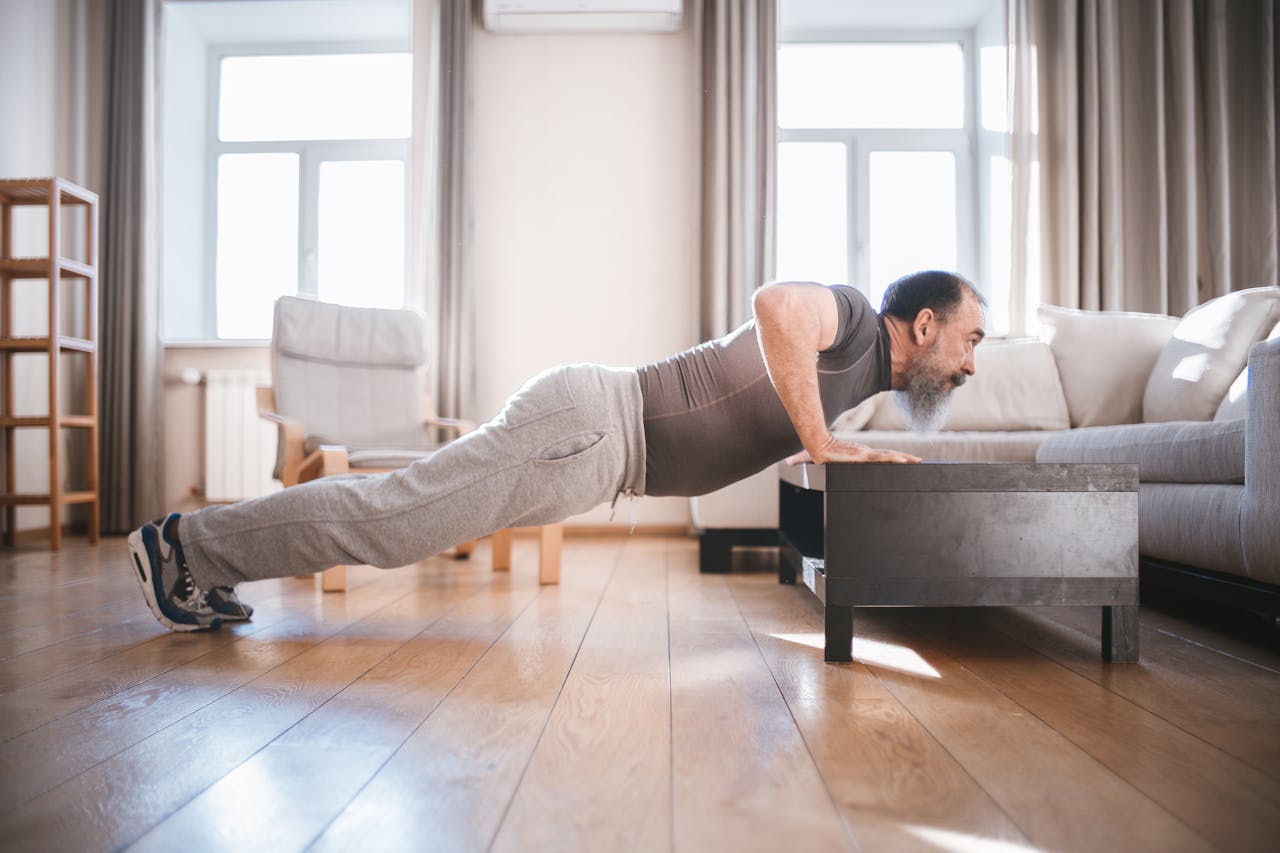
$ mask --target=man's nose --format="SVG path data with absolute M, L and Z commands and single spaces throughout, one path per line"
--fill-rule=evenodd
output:
M 961 368 L 963 372 L 972 377 L 976 372 L 976 363 L 973 352 L 971 350 L 966 356 Z

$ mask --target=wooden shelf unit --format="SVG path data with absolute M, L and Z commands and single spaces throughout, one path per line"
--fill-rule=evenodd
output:
M 61 548 L 64 506 L 75 504 L 89 505 L 88 534 L 91 544 L 99 539 L 98 380 L 98 238 L 97 195 L 61 178 L 0 179 L 0 460 L 3 464 L 3 480 L 0 484 L 0 507 L 4 508 L 4 544 L 14 544 L 17 506 L 48 506 L 51 550 Z M 48 433 L 49 492 L 37 494 L 16 491 L 16 431 L 20 429 L 45 429 Z M 16 413 L 14 357 L 26 353 L 47 354 L 48 415 L 22 417 Z M 47 335 L 36 337 L 14 335 L 13 281 L 23 279 L 42 279 L 48 282 Z M 48 256 L 43 258 L 14 257 L 14 207 L 41 206 L 48 210 Z M 83 414 L 67 414 L 61 411 L 60 366 L 63 354 L 82 354 L 85 362 Z M 87 489 L 64 489 L 63 480 L 69 466 L 61 435 L 66 428 L 88 432 L 88 453 L 82 478 Z M 63 280 L 83 280 L 86 337 L 62 335 Z M 63 256 L 69 242 L 63 235 L 62 209 L 76 208 L 85 214 L 83 261 Z

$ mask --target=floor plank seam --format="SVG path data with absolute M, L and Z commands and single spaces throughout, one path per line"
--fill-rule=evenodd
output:
M 510 813 L 511 807 L 522 785 L 557 707 L 563 695 L 564 689 L 576 665 L 578 657 L 599 611 L 600 606 L 617 573 L 618 567 L 622 559 L 623 549 L 619 547 L 607 578 L 601 588 L 590 616 L 579 640 L 557 691 L 555 699 L 550 703 L 547 714 L 521 771 L 494 829 L 493 834 L 485 846 L 485 850 L 492 850 Z
M 735 606 L 744 627 L 772 680 L 782 702 L 787 711 L 821 782 L 835 813 L 854 851 L 861 851 L 862 847 L 853 828 L 849 824 L 818 762 L 811 745 L 798 721 L 774 670 L 759 643 L 758 639 L 747 618 L 733 584 L 726 577 L 723 581 Z
M 280 668 L 301 655 L 317 647 L 353 625 L 358 624 L 358 622 L 350 622 L 274 666 L 245 681 L 230 685 L 228 689 L 172 721 L 114 752 L 55 785 L 32 795 L 21 803 L 2 813 L 8 815 L 33 800 L 72 782 L 76 779 L 129 750 L 199 713 L 210 705 Z M 255 627 L 255 631 L 238 635 L 236 640 L 210 650 L 202 655 L 180 664 L 94 702 L 47 721 L 38 726 L 5 741 L 12 740 L 40 729 L 72 715 L 83 712 L 103 702 L 109 701 L 128 690 L 132 690 L 166 674 L 196 662 L 209 655 L 214 654 L 266 630 L 295 621 L 303 622 L 310 617 L 289 615 L 279 620 Z M 174 635 L 165 633 L 153 639 L 163 639 Z M 168 818 L 166 814 L 156 825 Z M 373 611 L 365 617 L 374 615 L 377 611 Z M 384 606 L 392 606 L 393 601 Z
M 378 610 L 372 611 L 354 622 L 349 622 L 341 628 L 335 629 L 333 633 L 327 634 L 317 642 L 286 658 L 278 663 L 269 670 L 265 670 L 245 681 L 239 681 L 239 683 L 228 685 L 228 689 L 196 707 L 164 725 L 131 743 L 123 745 L 123 747 L 93 763 L 87 767 L 57 784 L 35 793 L 12 808 L 6 809 L 3 815 L 9 815 L 26 804 L 39 797 L 43 797 L 51 792 L 71 783 L 79 777 L 112 760 L 117 756 L 134 748 L 166 730 L 172 729 L 173 726 L 181 724 L 184 720 L 188 720 L 191 716 L 202 711 L 206 708 L 242 688 L 244 685 L 251 684 L 292 661 L 296 658 L 319 646 L 327 640 L 332 639 L 338 634 L 354 625 L 381 610 L 379 607 Z M 290 624 L 288 623 L 292 621 L 297 621 L 301 624 L 306 624 L 306 621 L 315 621 L 310 617 L 301 617 L 295 614 L 293 615 L 285 615 L 281 619 L 258 626 L 255 626 L 255 630 L 250 631 L 237 635 L 237 638 L 222 646 L 210 649 L 206 653 L 187 661 L 162 672 L 157 672 L 157 674 L 151 678 L 140 681 L 136 684 L 130 685 L 117 692 L 102 698 L 97 701 L 78 708 L 53 719 L 43 722 L 34 729 L 30 729 L 5 741 L 6 744 L 11 740 L 19 738 L 24 735 L 29 734 L 55 722 L 88 710 L 97 704 L 104 702 L 108 702 L 117 697 L 121 694 L 140 687 L 157 678 L 201 660 L 211 654 L 217 653 L 233 646 L 238 643 L 243 639 L 247 639 L 277 626 Z M 157 639 L 163 639 L 167 637 L 173 637 L 173 634 L 161 634 L 151 640 L 147 640 L 147 643 L 153 642 Z M 168 814 L 162 819 L 156 822 L 156 826 L 168 818 Z M 389 602 L 384 607 L 392 606 L 395 602 Z M 140 643 L 141 646 L 146 643 Z M 146 830 L 150 831 L 151 827 Z
M 1245 762 L 1219 745 L 1207 739 L 1199 733 L 1188 729 L 1183 725 L 1160 711 L 1113 689 L 1087 674 L 1078 671 L 1045 653 L 1026 644 L 998 626 L 983 620 L 985 626 L 1012 641 L 1021 643 L 1036 653 L 1078 677 L 1083 678 L 1103 690 L 1151 715 L 1166 724 L 1221 754 L 1230 760 L 1240 762 L 1270 778 L 1280 780 L 1280 769 L 1263 767 Z M 1169 636 L 1179 640 L 1184 639 L 1175 635 Z M 1131 664 L 1114 664 L 1125 667 Z
M 315 707 L 286 727 L 246 756 L 236 765 L 228 770 L 223 776 L 196 792 L 163 816 L 156 820 L 139 835 L 125 843 L 124 847 L 132 846 L 202 795 L 221 780 L 252 759 L 332 700 L 336 696 L 350 687 L 371 669 L 380 664 L 410 641 L 412 637 L 405 641 Z M 405 590 L 392 600 L 351 622 L 295 655 L 263 672 L 244 684 L 250 684 L 270 674 L 297 657 L 317 648 L 366 621 L 380 614 L 387 609 L 398 605 L 413 587 L 407 584 Z M 477 595 L 482 592 L 483 586 L 478 583 L 471 593 Z M 437 619 L 432 619 L 422 630 L 427 630 Z M 178 720 L 156 732 L 165 730 L 178 722 Z M 446 610 L 440 614 L 440 619 L 450 611 Z M 458 603 L 467 600 L 465 595 Z
M 906 714 L 911 717 L 925 734 L 943 751 L 963 774 L 970 779 L 976 788 L 981 791 L 1000 813 L 1031 843 L 1035 843 L 1029 830 L 1011 814 L 1005 804 L 974 775 L 972 769 L 941 740 L 932 728 L 925 723 L 898 695 L 873 667 L 865 667 L 868 671 L 888 694 L 896 700 Z
M 427 722 L 435 712 L 456 690 L 494 647 L 509 632 L 511 628 L 538 599 L 542 590 L 535 590 L 528 602 L 513 615 L 510 621 L 459 676 L 439 698 L 435 704 L 401 741 L 401 742 L 353 793 L 346 803 L 330 817 L 303 849 L 311 849 L 343 814 L 352 802 L 356 801 L 362 793 L 413 737 Z M 428 629 L 424 628 L 414 639 Z
M 944 652 L 939 652 L 980 682 L 989 689 L 1011 702 L 1089 759 L 1122 784 L 1133 790 L 1138 796 L 1146 800 L 1156 808 L 1168 815 L 1186 830 L 1212 847 L 1212 841 L 1136 784 L 1132 782 L 1105 761 L 1021 702 L 967 666 L 957 656 Z M 1137 703 L 1100 685 L 1097 686 L 1144 713 L 1152 713 Z M 1078 677 L 1082 677 L 1071 669 L 1027 646 L 1032 651 L 1046 658 L 1048 662 Z M 1228 759 L 1233 759 L 1228 754 L 1222 753 Z
M 1214 653 L 1260 669 L 1273 674 L 1280 675 L 1280 670 L 1266 665 L 1213 647 L 1203 643 L 1156 626 L 1148 626 L 1149 630 L 1153 631 Z

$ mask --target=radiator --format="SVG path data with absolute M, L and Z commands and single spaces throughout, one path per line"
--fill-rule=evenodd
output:
M 205 434 L 204 451 L 205 499 L 214 502 L 224 502 L 259 496 L 280 490 L 281 485 L 271 477 L 276 458 L 277 433 L 274 425 L 261 419 L 257 414 L 256 385 L 270 383 L 270 374 L 264 371 L 242 370 L 208 370 L 204 374 Z

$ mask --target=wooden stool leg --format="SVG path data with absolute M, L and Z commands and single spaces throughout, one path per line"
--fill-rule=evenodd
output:
M 504 529 L 493 533 L 491 538 L 492 550 L 492 566 L 494 571 L 509 571 L 511 567 L 511 559 L 513 532 L 509 529 Z
M 326 570 L 322 574 L 322 590 L 326 592 L 344 592 L 346 588 L 346 573 L 347 567 L 344 565 L 339 565 Z
M 563 524 L 544 525 L 540 530 L 539 534 L 540 544 L 540 567 L 539 580 L 540 584 L 559 584 L 563 535 Z

